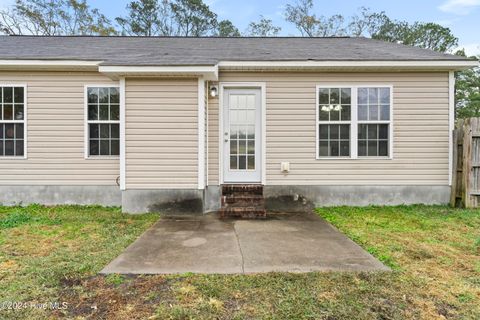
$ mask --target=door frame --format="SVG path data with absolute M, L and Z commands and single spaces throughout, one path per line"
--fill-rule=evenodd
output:
M 219 146 L 219 185 L 224 184 L 224 172 L 223 158 L 224 154 L 223 141 L 224 123 L 223 125 L 224 93 L 224 89 L 260 89 L 261 101 L 261 140 L 261 162 L 262 166 L 261 171 L 261 184 L 266 185 L 266 82 L 219 82 L 219 141 L 218 139 Z

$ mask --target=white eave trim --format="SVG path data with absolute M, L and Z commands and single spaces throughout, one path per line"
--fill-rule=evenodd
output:
M 218 65 L 221 70 L 270 69 L 358 69 L 391 69 L 434 70 L 457 70 L 466 69 L 479 66 L 479 61 L 455 60 L 441 61 L 221 61 Z
M 0 70 L 30 70 L 34 69 L 47 70 L 79 70 L 90 70 L 94 71 L 98 70 L 99 64 L 103 62 L 101 61 L 70 60 L 0 60 Z
M 138 76 L 181 76 L 183 77 L 188 76 L 201 77 L 205 80 L 210 80 L 214 81 L 218 80 L 218 65 L 213 66 L 99 66 L 98 71 L 113 78 L 129 76 L 133 77 Z

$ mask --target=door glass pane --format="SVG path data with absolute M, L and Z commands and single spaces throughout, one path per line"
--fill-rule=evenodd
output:
M 255 170 L 255 146 L 256 108 L 255 104 L 256 100 L 256 95 L 240 94 L 230 94 L 229 99 L 229 118 L 230 126 L 229 130 L 230 134 L 230 170 Z

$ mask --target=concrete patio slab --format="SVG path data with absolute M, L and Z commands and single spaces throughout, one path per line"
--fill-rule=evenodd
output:
M 114 273 L 127 274 L 176 274 L 189 272 L 211 274 L 257 273 L 266 272 L 355 271 L 385 271 L 389 269 L 343 234 L 315 214 L 276 214 L 265 220 L 221 220 L 214 214 L 202 216 L 174 217 L 163 217 L 120 255 L 100 272 L 106 274 Z

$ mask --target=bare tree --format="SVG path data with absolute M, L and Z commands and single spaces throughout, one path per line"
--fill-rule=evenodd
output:
M 27 34 L 34 35 L 110 35 L 116 33 L 115 29 L 107 18 L 96 9 L 91 9 L 85 0 L 17 0 L 11 9 L 0 10 L 0 27 L 3 33 L 21 35 Z
M 250 23 L 245 33 L 246 36 L 253 36 L 264 37 L 273 36 L 271 37 L 277 36 L 281 30 L 281 27 L 276 26 L 274 25 L 272 20 L 270 19 L 265 18 L 264 16 L 260 16 L 260 20 L 257 22 L 250 22 Z

